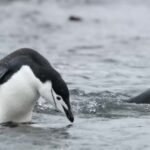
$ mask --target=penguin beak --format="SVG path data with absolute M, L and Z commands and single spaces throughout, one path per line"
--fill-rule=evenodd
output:
M 62 99 L 58 101 L 56 97 L 58 96 L 52 91 L 54 90 L 51 90 L 52 96 L 54 102 L 55 108 L 65 114 L 67 118 L 68 118 L 70 122 L 73 122 L 74 121 L 74 117 L 70 107 L 66 105 L 67 104 L 63 101 L 65 100 L 62 100 Z
M 72 111 L 68 109 L 68 110 L 63 106 L 62 106 L 67 118 L 68 118 L 70 122 L 73 122 L 74 121 L 74 117 Z

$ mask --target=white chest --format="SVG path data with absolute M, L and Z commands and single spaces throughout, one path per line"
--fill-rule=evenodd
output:
M 15 122 L 24 122 L 31 121 L 32 113 L 35 103 L 39 96 L 38 89 L 40 82 L 34 75 L 32 71 L 29 67 L 25 66 L 24 66 L 16 73 L 6 82 L 2 85 L 0 87 L 0 122 L 14 121 Z

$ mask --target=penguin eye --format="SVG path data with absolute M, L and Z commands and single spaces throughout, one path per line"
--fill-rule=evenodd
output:
M 58 99 L 56 100 L 61 100 L 61 97 L 59 96 L 55 97 Z

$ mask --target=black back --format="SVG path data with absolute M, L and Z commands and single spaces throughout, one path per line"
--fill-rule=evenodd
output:
M 126 102 L 133 103 L 138 103 L 136 104 L 140 103 L 139 104 L 141 103 L 150 104 L 150 89 L 137 96 L 133 98 L 132 98 Z
M 49 80 L 52 82 L 52 86 L 55 92 L 62 97 L 68 106 L 70 107 L 69 98 L 69 92 L 66 84 L 59 74 L 50 64 L 44 57 L 34 50 L 27 48 L 23 48 L 18 50 L 8 55 L 2 59 L 0 61 L 0 84 L 2 84 L 11 78 L 12 75 L 16 72 L 24 65 L 28 65 L 33 71 L 34 75 L 38 78 L 43 82 L 45 82 Z
M 36 76 L 43 82 L 45 82 L 49 78 L 51 77 L 48 77 L 46 72 L 53 71 L 51 72 L 58 76 L 58 73 L 54 70 L 46 59 L 37 52 L 31 49 L 27 48 L 22 48 L 24 49 L 20 49 L 10 54 L 1 60 L 0 61 L 0 80 L 0 84 L 1 84 L 5 82 L 16 72 L 24 65 L 28 65 L 33 71 L 35 75 Z

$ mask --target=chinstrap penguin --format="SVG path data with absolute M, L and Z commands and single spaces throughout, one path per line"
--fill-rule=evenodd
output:
M 32 113 L 37 100 L 40 96 L 47 100 L 56 107 L 56 109 L 64 113 L 72 123 L 74 119 L 72 112 L 69 97 L 69 91 L 67 86 L 61 76 L 51 65 L 45 58 L 36 51 L 28 48 L 22 48 L 12 53 L 0 60 L 0 123 L 11 122 L 23 123 L 26 122 L 31 122 L 32 118 Z

